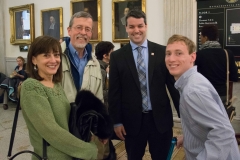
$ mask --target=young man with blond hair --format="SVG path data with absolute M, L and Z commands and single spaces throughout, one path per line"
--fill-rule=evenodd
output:
M 183 145 L 185 149 L 186 159 L 209 160 L 239 160 L 240 158 L 239 150 L 237 144 L 234 131 L 231 125 L 224 107 L 220 98 L 217 92 L 209 81 L 204 76 L 197 72 L 197 68 L 194 64 L 196 58 L 195 45 L 191 40 L 186 37 L 179 35 L 173 35 L 168 41 L 166 51 L 165 63 L 171 75 L 173 75 L 176 81 L 175 86 L 178 90 L 180 94 L 180 105 L 179 107 L 183 132 L 183 136 L 178 137 L 177 147 Z

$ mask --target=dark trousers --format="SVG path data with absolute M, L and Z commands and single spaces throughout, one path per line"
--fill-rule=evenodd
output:
M 172 128 L 168 131 L 164 133 L 162 133 L 158 132 L 157 128 L 156 128 L 152 113 L 153 112 L 148 112 L 150 113 L 143 113 L 142 124 L 139 134 L 135 136 L 126 135 L 125 140 L 125 144 L 128 160 L 142 160 L 143 155 L 144 157 L 145 149 L 148 141 L 148 143 L 150 152 L 152 160 L 166 160 L 170 148 L 171 142 L 171 140 L 173 135 Z

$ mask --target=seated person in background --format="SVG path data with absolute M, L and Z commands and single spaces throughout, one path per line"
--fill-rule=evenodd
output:
M 114 46 L 111 42 L 107 41 L 102 41 L 97 44 L 95 48 L 95 54 L 99 62 L 101 69 L 102 77 L 103 87 L 103 91 L 104 103 L 107 108 L 108 106 L 108 89 L 109 67 L 110 55 L 114 48 Z
M 171 75 L 173 75 L 176 81 L 175 86 L 178 90 L 180 94 L 180 104 L 179 108 L 181 117 L 181 123 L 184 137 L 178 135 L 177 147 L 179 147 L 183 144 L 187 160 L 239 160 L 240 158 L 239 149 L 235 137 L 235 133 L 229 119 L 224 107 L 218 94 L 211 83 L 201 74 L 197 72 L 197 67 L 193 65 L 196 58 L 195 45 L 191 40 L 186 37 L 179 35 L 174 35 L 169 38 L 166 49 L 165 63 Z
M 48 36 L 39 36 L 32 43 L 27 58 L 27 70 L 30 77 L 22 83 L 20 95 L 20 104 L 22 108 L 24 118 L 28 127 L 30 140 L 35 152 L 40 155 L 42 155 L 42 145 L 43 138 L 51 145 L 47 147 L 48 160 L 72 160 L 72 157 L 83 159 L 96 159 L 98 151 L 96 146 L 92 141 L 89 143 L 82 141 L 70 133 L 68 125 L 70 110 L 70 104 L 61 85 L 62 77 L 62 62 L 61 64 L 62 57 L 60 43 L 55 38 Z
M 26 67 L 25 59 L 23 57 L 19 56 L 16 60 L 18 65 L 15 68 L 11 75 L 4 80 L 0 85 L 0 95 L 4 94 L 3 106 L 4 110 L 8 109 L 8 98 L 13 101 L 17 101 L 17 88 L 26 78 L 27 80 L 27 75 L 25 71 Z
M 217 26 L 213 25 L 206 25 L 202 27 L 201 34 L 201 44 L 200 51 L 196 52 L 197 56 L 196 58 L 195 65 L 197 65 L 197 70 L 210 81 L 218 93 L 220 97 L 224 104 L 225 104 L 227 91 L 226 90 L 226 82 L 227 76 L 226 78 L 227 67 L 226 54 L 224 50 L 218 41 L 218 30 Z M 234 82 L 238 81 L 238 77 L 237 68 L 234 57 L 233 53 L 229 50 L 228 49 L 229 65 L 229 81 L 234 81 Z

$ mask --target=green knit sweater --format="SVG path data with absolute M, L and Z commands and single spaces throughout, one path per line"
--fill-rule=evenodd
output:
M 28 127 L 30 140 L 35 152 L 42 156 L 42 140 L 43 138 L 51 145 L 47 147 L 47 154 L 49 160 L 72 160 L 72 156 L 73 157 L 84 159 L 96 159 L 97 155 L 97 148 L 95 144 L 91 143 L 87 143 L 77 138 L 70 133 L 68 127 L 68 122 L 70 111 L 70 105 L 62 88 L 59 84 L 55 84 L 53 88 L 50 88 L 45 86 L 37 80 L 29 78 L 23 82 L 20 95 L 22 101 L 20 101 L 24 118 Z M 33 156 L 32 159 L 36 159 Z

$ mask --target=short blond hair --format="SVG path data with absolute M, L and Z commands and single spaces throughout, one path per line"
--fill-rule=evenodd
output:
M 176 34 L 175 34 L 169 38 L 167 43 L 168 44 L 166 45 L 171 44 L 175 42 L 183 42 L 187 47 L 189 51 L 189 55 L 190 54 L 196 51 L 196 46 L 194 42 L 188 38 L 184 36 Z

